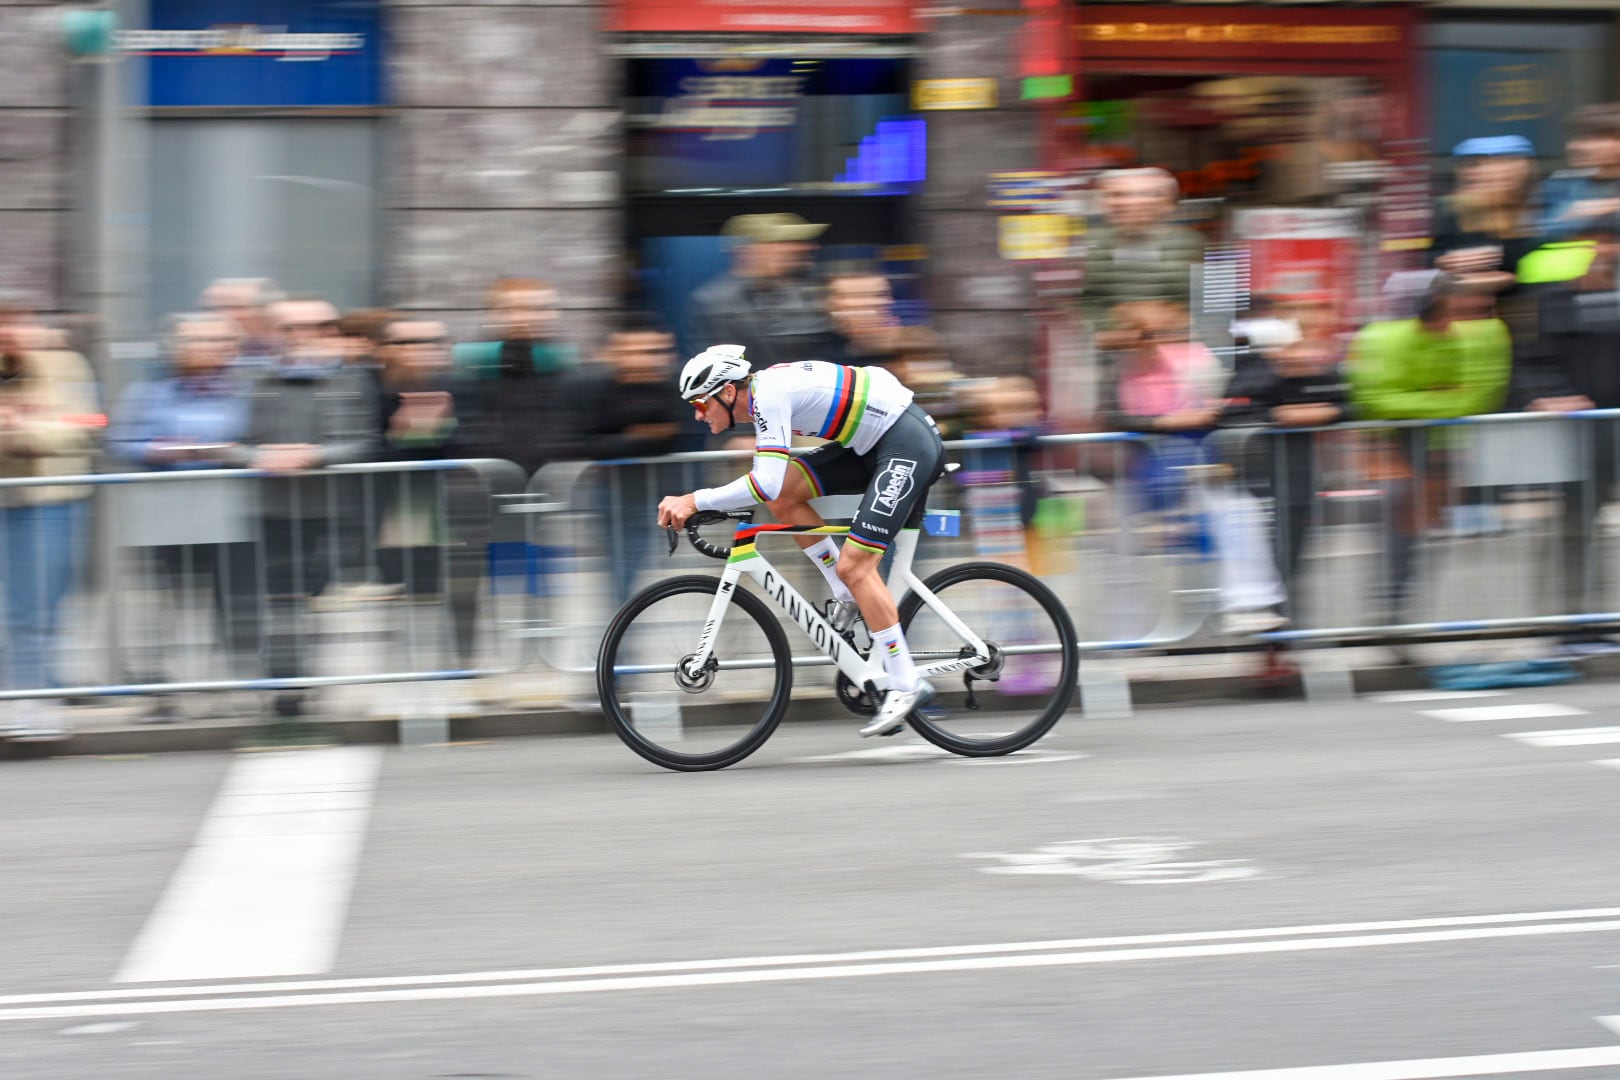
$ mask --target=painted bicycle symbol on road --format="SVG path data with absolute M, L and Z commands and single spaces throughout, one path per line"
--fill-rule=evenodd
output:
M 1176 884 L 1250 880 L 1265 876 L 1262 871 L 1245 860 L 1190 860 L 1180 857 L 1184 851 L 1200 846 L 1200 842 L 1177 837 L 1115 837 L 1044 844 L 1028 852 L 979 852 L 964 854 L 961 858 L 999 861 L 997 865 L 977 867 L 981 873 L 1001 875 L 1070 876 L 1097 881 L 1127 884 Z

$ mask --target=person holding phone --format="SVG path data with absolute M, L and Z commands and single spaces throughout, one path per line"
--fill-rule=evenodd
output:
M 1472 292 L 1507 293 L 1517 284 L 1517 262 L 1543 242 L 1539 223 L 1535 149 L 1528 139 L 1516 134 L 1466 139 L 1452 151 L 1457 161 L 1457 189 L 1440 203 L 1435 212 L 1431 265 L 1453 277 Z

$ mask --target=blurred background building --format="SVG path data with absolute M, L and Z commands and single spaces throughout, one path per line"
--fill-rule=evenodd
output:
M 93 313 L 110 341 L 147 340 L 163 313 L 190 308 L 209 279 L 263 275 L 346 308 L 384 304 L 445 320 L 458 339 L 477 330 L 486 282 L 503 274 L 556 283 L 567 337 L 595 344 L 618 309 L 645 305 L 681 329 L 686 295 L 726 266 L 720 226 L 740 212 L 791 212 L 825 225 L 821 262 L 875 265 L 892 277 L 903 317 L 936 326 L 965 371 L 1014 371 L 1065 364 L 1077 347 L 1061 316 L 1081 277 L 1088 173 L 1111 165 L 1162 165 L 1181 181 L 1181 218 L 1214 241 L 1289 239 L 1299 223 L 1231 210 L 1332 209 L 1353 213 L 1317 241 L 1374 224 L 1379 258 L 1426 234 L 1430 171 L 1455 141 L 1499 132 L 1526 135 L 1550 168 L 1561 159 L 1564 119 L 1582 104 L 1615 99 L 1616 11 L 1611 0 L 1351 4 L 1065 3 L 1061 0 L 1000 0 L 974 7 L 907 0 L 633 0 L 475 5 L 432 0 L 130 0 L 116 5 L 117 36 L 77 5 L 11 3 L 0 6 L 0 209 L 6 240 L 0 287 L 30 294 L 48 311 Z M 1308 257 L 1274 243 L 1271 267 L 1250 265 L 1203 285 L 1207 294 L 1264 280 L 1267 291 L 1312 294 L 1345 287 L 1311 279 Z

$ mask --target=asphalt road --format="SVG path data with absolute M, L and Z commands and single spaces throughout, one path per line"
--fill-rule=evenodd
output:
M 0 1073 L 6 1080 L 123 1077 L 693 1077 L 1049 1077 L 1076 1080 L 1252 1074 L 1284 1080 L 1391 1080 L 1423 1076 L 1620 1078 L 1620 963 L 1620 766 L 1613 735 L 1525 736 L 1617 725 L 1612 684 L 1457 700 L 1176 707 L 1109 722 L 1067 720 L 1035 752 L 994 762 L 951 759 L 906 739 L 859 742 L 850 725 L 790 725 L 748 763 L 720 774 L 674 775 L 645 764 L 608 736 L 517 740 L 449 748 L 18 762 L 0 768 Z M 1518 705 L 1513 716 L 1426 713 Z

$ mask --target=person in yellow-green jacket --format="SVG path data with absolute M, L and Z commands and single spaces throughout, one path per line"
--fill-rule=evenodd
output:
M 1504 322 L 1489 317 L 1490 297 L 1467 290 L 1457 278 L 1440 272 L 1397 275 L 1390 288 L 1398 313 L 1408 317 L 1368 324 L 1352 341 L 1347 366 L 1355 415 L 1366 420 L 1451 419 L 1500 411 L 1505 403 L 1512 367 L 1512 340 Z M 1386 543 L 1386 618 L 1399 622 L 1409 590 L 1415 542 L 1424 531 L 1437 525 L 1446 505 L 1452 462 L 1466 434 L 1450 430 L 1400 429 L 1377 445 L 1373 478 L 1384 482 L 1390 505 Z

